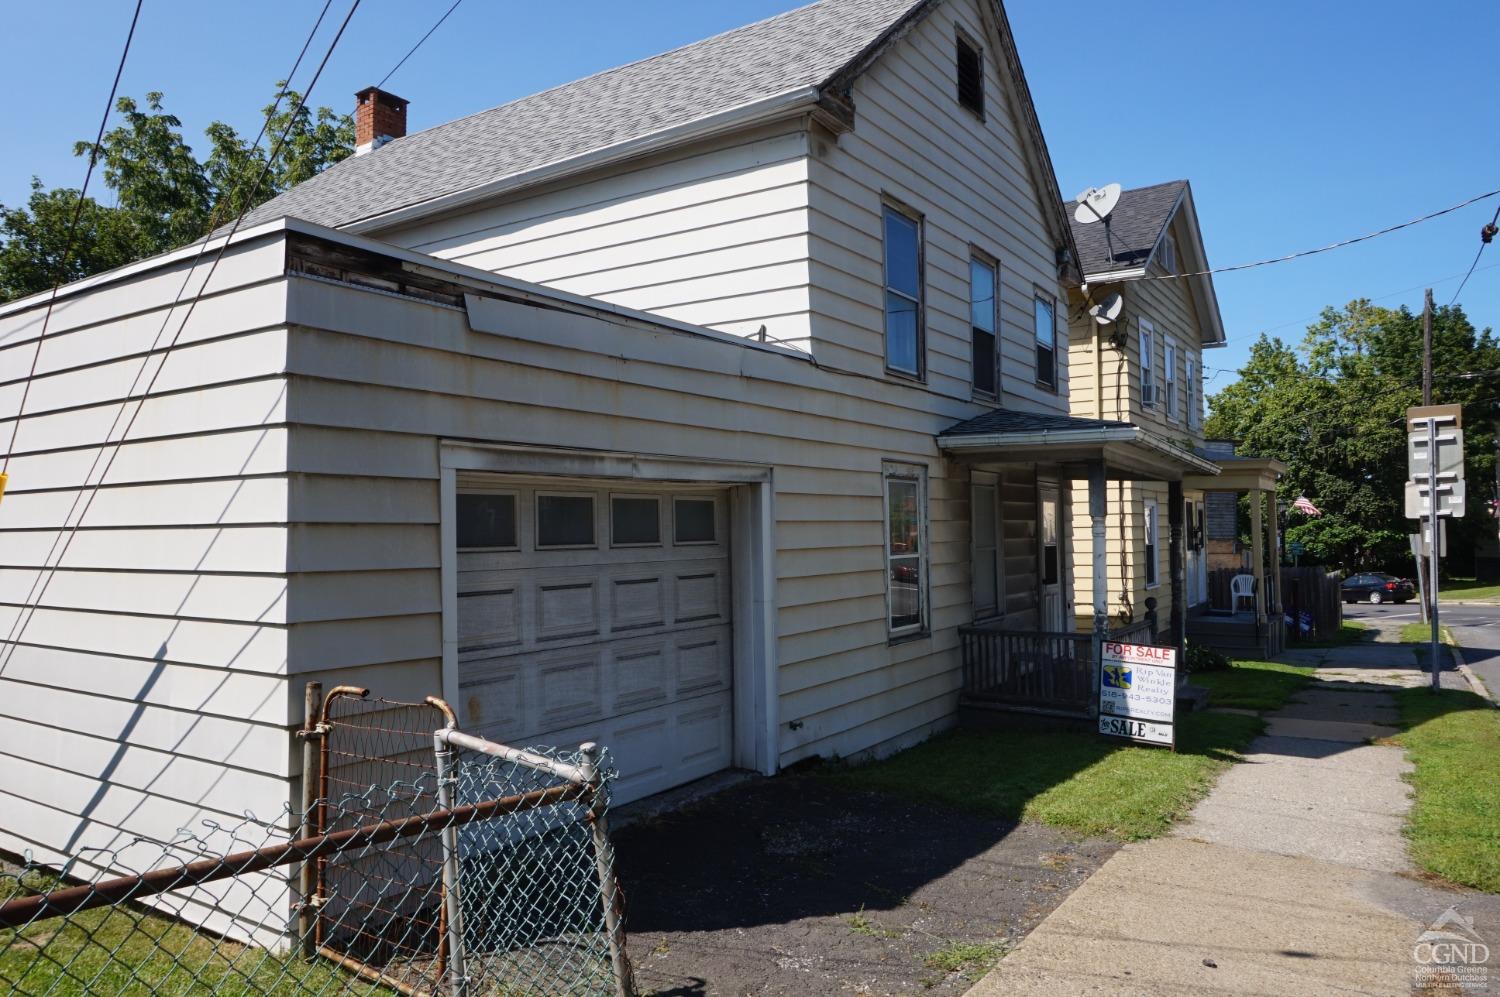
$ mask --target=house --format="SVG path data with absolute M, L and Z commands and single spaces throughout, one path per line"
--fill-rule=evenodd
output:
M 359 94 L 360 153 L 257 210 L 231 235 L 76 283 L 59 292 L 16 441 L 0 520 L 5 647 L 0 667 L 0 849 L 51 859 L 228 815 L 274 813 L 297 795 L 303 683 L 357 683 L 395 700 L 442 694 L 468 731 L 513 744 L 605 742 L 621 770 L 615 800 L 633 800 L 732 766 L 771 774 L 806 757 L 887 754 L 952 725 L 963 690 L 983 691 L 978 648 L 997 627 L 1023 633 L 1061 627 L 1073 590 L 1068 511 L 1083 480 L 1102 532 L 1110 475 L 1159 480 L 1215 470 L 1191 450 L 1139 425 L 1069 415 L 1076 380 L 1065 315 L 1079 257 L 1002 6 L 992 0 L 827 0 L 414 135 L 404 135 L 407 100 L 373 88 Z M 0 307 L 0 390 L 18 396 L 47 310 L 42 296 Z M 1095 641 L 1103 634 L 1103 592 L 1095 585 Z
M 1231 638 L 1247 627 L 1262 648 L 1280 628 L 1280 611 L 1263 551 L 1277 551 L 1274 487 L 1280 464 L 1236 456 L 1232 445 L 1204 439 L 1204 351 L 1224 347 L 1226 340 L 1191 186 L 1185 179 L 1123 191 L 1108 219 L 1083 221 L 1075 214 L 1071 222 L 1086 285 L 1070 290 L 1069 354 L 1073 375 L 1070 408 L 1074 416 L 1126 422 L 1146 428 L 1213 462 L 1215 472 L 1184 475 L 1180 480 L 1114 482 L 1107 540 L 1111 616 L 1123 625 L 1142 620 L 1153 607 L 1158 630 L 1179 645 L 1185 634 L 1197 633 L 1214 645 L 1239 648 Z M 1229 537 L 1234 538 L 1235 494 L 1252 493 L 1257 557 L 1247 571 L 1258 580 L 1255 608 L 1248 619 L 1210 619 L 1210 535 L 1223 531 L 1227 506 Z M 1089 309 L 1114 295 L 1121 299 L 1121 311 L 1112 322 L 1097 322 Z M 1094 538 L 1079 531 L 1079 557 L 1092 556 Z M 1089 509 L 1078 499 L 1071 509 L 1075 523 L 1085 522 Z

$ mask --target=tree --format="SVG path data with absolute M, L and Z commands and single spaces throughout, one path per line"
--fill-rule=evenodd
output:
M 1421 318 L 1407 309 L 1389 310 L 1358 299 L 1343 309 L 1326 309 L 1318 322 L 1309 327 L 1300 349 L 1264 335 L 1255 343 L 1240 380 L 1210 398 L 1207 434 L 1241 440 L 1240 453 L 1280 459 L 1289 466 L 1278 491 L 1284 503 L 1306 493 L 1324 513 L 1316 519 L 1290 513 L 1286 541 L 1301 543 L 1311 558 L 1348 568 L 1393 568 L 1405 573 L 1412 565 L 1406 536 L 1416 528 L 1404 513 L 1404 484 L 1407 474 L 1405 409 L 1421 402 L 1422 341 Z M 1470 549 L 1479 529 L 1495 527 L 1485 508 L 1494 478 L 1494 441 L 1500 407 L 1500 378 L 1488 376 L 1500 370 L 1500 344 L 1489 329 L 1477 332 L 1459 307 L 1443 307 L 1434 312 L 1435 402 L 1463 405 L 1469 490 L 1468 515 L 1450 528 L 1450 551 Z
M 114 193 L 114 207 L 85 199 L 71 251 L 65 252 L 71 215 L 78 206 L 78 191 L 61 188 L 46 191 L 36 179 L 26 207 L 0 207 L 0 301 L 10 300 L 184 245 L 352 154 L 355 139 L 353 120 L 326 107 L 299 107 L 302 97 L 281 81 L 277 86 L 278 102 L 264 107 L 265 139 L 254 147 L 227 124 L 215 120 L 205 131 L 211 149 L 201 161 L 183 138 L 181 120 L 165 110 L 161 92 L 147 92 L 144 105 L 126 96 L 115 103 L 122 122 L 106 133 L 100 143 L 78 142 L 74 151 L 80 158 L 96 153 L 105 186 Z M 267 171 L 267 155 L 285 129 L 286 137 L 276 161 Z

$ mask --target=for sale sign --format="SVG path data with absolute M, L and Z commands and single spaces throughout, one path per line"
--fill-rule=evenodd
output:
M 1100 666 L 1099 732 L 1106 735 L 1123 737 L 1146 743 L 1173 745 L 1177 654 L 1176 648 L 1109 642 L 1103 644 Z

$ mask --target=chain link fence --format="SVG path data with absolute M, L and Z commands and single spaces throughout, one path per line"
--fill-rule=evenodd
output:
M 512 748 L 461 733 L 441 700 L 415 704 L 368 699 L 361 690 L 335 689 L 327 699 L 310 696 L 305 758 L 312 759 L 304 807 L 265 821 L 248 816 L 234 825 L 211 822 L 166 842 L 138 839 L 116 852 L 79 854 L 61 869 L 0 864 L 0 989 L 21 994 L 530 994 L 629 994 L 633 992 L 606 813 L 612 770 L 606 753 L 588 744 L 576 751 Z

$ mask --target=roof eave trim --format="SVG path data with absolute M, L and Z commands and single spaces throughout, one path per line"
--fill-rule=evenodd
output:
M 938 435 L 937 442 L 940 448 L 959 451 L 992 448 L 999 446 L 1055 445 L 1124 443 L 1141 445 L 1207 475 L 1216 475 L 1221 472 L 1219 465 L 1181 448 L 1137 426 L 1122 426 L 1079 429 L 1010 431 L 974 434 Z
M 682 144 L 686 142 L 744 128 L 817 107 L 822 92 L 818 86 L 803 86 L 661 130 L 451 193 L 342 224 L 339 229 L 359 234 L 367 234 L 437 214 L 483 200 Z

